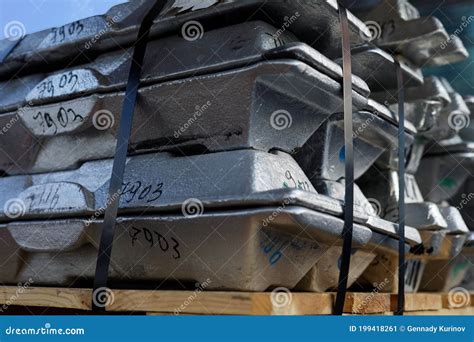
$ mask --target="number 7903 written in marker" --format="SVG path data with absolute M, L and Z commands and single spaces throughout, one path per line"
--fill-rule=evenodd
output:
M 145 241 L 145 245 L 147 245 L 151 248 L 159 248 L 163 252 L 168 253 L 172 253 L 172 258 L 177 259 L 182 258 L 179 249 L 180 243 L 173 237 L 166 237 L 155 230 L 143 227 L 143 228 L 132 226 L 130 229 L 129 235 L 131 239 L 132 246 L 135 246 L 136 242 L 140 240 Z

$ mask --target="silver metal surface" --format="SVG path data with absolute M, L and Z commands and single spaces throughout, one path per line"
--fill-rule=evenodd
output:
M 379 92 L 397 88 L 396 69 L 395 61 L 393 56 L 383 50 L 369 46 L 359 46 L 351 50 L 352 56 L 352 73 L 362 78 L 368 85 L 372 92 Z M 401 62 L 400 64 L 402 69 L 404 82 L 406 87 L 414 87 L 423 85 L 423 76 L 420 69 L 412 67 L 408 62 Z M 343 59 L 339 59 L 335 61 L 341 65 Z
M 215 151 L 243 148 L 252 148 L 265 151 L 276 149 L 291 152 L 303 145 L 330 114 L 342 111 L 341 84 L 317 70 L 342 77 L 340 67 L 324 58 L 314 50 L 300 45 L 294 45 L 288 50 L 280 49 L 272 54 L 271 60 L 249 64 L 244 67 L 147 86 L 140 89 L 138 105 L 132 130 L 130 153 L 142 153 L 148 151 L 179 150 L 183 153 L 193 149 Z M 14 113 L 0 114 L 0 120 L 4 123 L 14 122 L 0 139 L 0 169 L 9 174 L 35 173 L 72 168 L 86 160 L 112 157 L 115 144 L 115 134 L 124 93 L 96 94 L 71 100 L 31 107 L 27 106 Z M 354 107 L 359 108 L 367 107 L 367 99 L 354 91 Z M 362 91 L 367 88 L 364 82 L 355 78 L 354 82 Z M 310 65 L 296 59 L 303 57 Z M 284 58 L 276 59 L 281 53 Z
M 430 153 L 423 158 L 417 173 L 417 178 L 421 191 L 426 199 L 438 203 L 451 198 L 460 190 L 467 179 L 473 175 L 474 165 L 474 147 L 467 144 L 456 144 L 460 150 L 448 151 L 447 145 L 435 147 L 429 151 Z M 444 153 L 434 153 L 435 151 L 444 150 Z
M 402 55 L 418 66 L 427 66 L 442 65 L 454 63 L 461 61 L 468 57 L 468 53 L 461 41 L 456 39 L 451 40 L 442 23 L 436 17 L 421 17 L 417 9 L 406 0 L 382 0 L 372 9 L 365 13 L 358 13 L 358 16 L 365 21 L 375 21 L 377 24 L 377 34 L 375 38 L 374 43 L 383 48 Z
M 395 170 L 383 170 L 372 168 L 357 182 L 368 199 L 375 200 L 379 208 L 381 217 L 389 221 L 396 222 L 398 219 L 398 177 Z M 447 228 L 447 223 L 436 204 L 428 202 L 424 202 L 419 188 L 413 175 L 405 174 L 406 215 L 405 219 L 407 225 L 414 227 L 420 230 L 438 230 Z M 377 183 L 377 187 L 372 185 Z
M 215 212 L 209 211 L 193 217 L 178 215 L 128 217 L 118 218 L 111 264 L 110 285 L 139 282 L 142 287 L 150 286 L 156 287 L 170 282 L 184 284 L 209 283 L 206 289 L 261 291 L 277 286 L 293 288 L 330 246 L 339 244 L 343 226 L 343 220 L 301 207 L 268 207 L 256 209 L 230 210 Z M 0 254 L 1 265 L 0 280 L 3 284 L 15 284 L 33 278 L 36 285 L 72 286 L 78 283 L 87 284 L 92 280 L 101 225 L 100 221 L 88 222 L 81 219 L 9 223 L 0 230 L 2 248 Z M 371 233 L 369 229 L 356 225 L 355 244 L 364 244 L 370 239 Z M 271 222 L 266 224 L 270 216 Z
M 294 154 L 295 159 L 312 181 L 318 179 L 338 180 L 344 177 L 344 165 L 345 157 L 343 133 L 343 114 L 334 114 L 328 118 L 312 136 L 307 141 L 303 147 Z M 396 126 L 381 115 L 374 114 L 366 111 L 361 111 L 354 114 L 353 122 L 354 156 L 354 178 L 357 179 L 368 170 L 371 165 L 376 161 L 385 150 L 392 148 L 396 143 L 398 134 Z M 413 141 L 408 136 L 409 144 Z
M 405 109 L 406 119 L 412 123 L 416 128 L 419 134 L 430 137 L 436 136 L 430 132 L 437 123 L 443 109 L 447 108 L 451 100 L 447 90 L 439 78 L 431 76 L 424 78 L 424 85 L 417 87 L 405 88 Z M 373 93 L 371 97 L 382 103 L 388 103 L 390 107 L 394 112 L 398 112 L 397 95 L 395 91 L 386 90 Z
M 151 37 L 181 33 L 181 39 L 195 40 L 207 36 L 208 26 L 219 27 L 245 22 L 250 19 L 269 21 L 279 29 L 280 34 L 275 35 L 275 40 L 279 40 L 281 32 L 291 31 L 301 40 L 317 48 L 332 58 L 340 56 L 341 34 L 338 22 L 338 9 L 336 0 L 298 1 L 228 0 L 203 2 L 199 0 L 195 0 L 183 2 L 170 0 L 161 14 L 155 20 L 151 30 Z M 5 76 L 22 67 L 32 70 L 39 65 L 53 65 L 85 55 L 93 56 L 114 49 L 122 49 L 135 41 L 139 26 L 144 15 L 153 4 L 151 0 L 140 0 L 114 6 L 104 15 L 83 19 L 58 28 L 54 28 L 27 35 L 0 66 L 0 75 Z M 371 31 L 357 18 L 348 12 L 348 16 L 351 32 L 351 43 L 356 45 L 369 39 Z M 4 40 L 0 42 L 0 49 L 6 49 L 9 41 Z M 26 66 L 23 61 L 28 61 Z

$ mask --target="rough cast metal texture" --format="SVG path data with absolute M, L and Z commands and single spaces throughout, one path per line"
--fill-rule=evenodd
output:
M 192 21 L 198 21 L 201 26 L 196 34 L 205 36 L 208 26 L 219 27 L 245 22 L 251 17 L 254 20 L 268 20 L 282 32 L 291 31 L 301 40 L 324 52 L 328 56 L 332 58 L 340 56 L 341 36 L 338 14 L 337 2 L 333 0 L 303 1 L 228 0 L 218 1 L 186 1 L 170 0 L 151 28 L 151 37 L 173 34 L 184 30 L 182 26 Z M 25 67 L 30 71 L 39 65 L 51 68 L 83 54 L 93 56 L 106 51 L 125 47 L 134 41 L 143 16 L 154 5 L 152 0 L 138 0 L 112 7 L 105 15 L 91 17 L 58 27 L 26 35 L 0 66 L 0 75 L 5 76 Z M 368 40 L 370 36 L 370 30 L 357 18 L 348 12 L 351 35 L 351 43 L 356 45 Z M 5 39 L 0 42 L 0 49 L 7 49 L 11 42 Z
M 290 156 L 282 152 L 268 153 L 252 150 L 237 150 L 225 152 L 187 156 L 180 156 L 167 153 L 147 154 L 131 157 L 127 161 L 123 187 L 121 191 L 120 206 L 121 210 L 138 211 L 175 203 L 182 203 L 189 198 L 207 199 L 238 195 L 242 197 L 255 193 L 287 187 L 315 191 L 312 185 L 296 163 Z M 102 160 L 86 162 L 77 170 L 31 175 L 13 176 L 0 178 L 2 191 L 0 195 L 1 220 L 8 220 L 8 199 L 20 199 L 24 205 L 24 212 L 20 219 L 47 217 L 88 215 L 105 206 L 113 159 Z
M 301 149 L 296 151 L 294 155 L 295 159 L 312 181 L 319 179 L 338 180 L 344 177 L 344 166 L 345 158 L 343 128 L 343 113 L 338 113 L 329 117 L 309 139 Z M 397 127 L 383 116 L 376 113 L 371 113 L 367 111 L 361 111 L 354 114 L 353 122 L 354 160 L 354 177 L 356 179 L 366 172 L 373 163 L 379 158 L 382 153 L 388 149 L 392 149 L 396 144 L 398 133 Z M 407 143 L 409 146 L 412 141 L 411 136 L 408 136 Z
M 109 278 L 111 283 L 131 284 L 139 282 L 141 286 L 158 286 L 168 283 L 194 286 L 195 282 L 209 283 L 207 289 L 217 289 L 263 291 L 270 287 L 281 286 L 293 288 L 327 250 L 331 245 L 338 244 L 344 223 L 341 219 L 305 208 L 295 207 L 263 207 L 256 209 L 230 210 L 215 212 L 205 212 L 195 216 L 172 215 L 158 216 L 120 217 L 117 224 Z M 78 219 L 10 223 L 0 229 L 1 245 L 0 260 L 8 260 L 0 268 L 0 282 L 9 284 L 24 282 L 32 277 L 38 285 L 68 286 L 91 284 L 100 236 L 101 220 L 90 222 Z M 356 224 L 356 245 L 363 244 L 370 240 L 371 230 Z
M 437 203 L 444 200 L 448 200 L 458 193 L 467 179 L 473 176 L 474 172 L 474 146 L 471 144 L 455 143 L 454 146 L 445 145 L 438 148 L 434 147 L 428 151 L 431 152 L 423 158 L 417 173 L 417 178 L 420 188 L 426 199 Z M 450 148 L 457 148 L 454 150 L 450 150 Z
M 394 57 L 390 54 L 378 48 L 364 45 L 355 48 L 351 50 L 352 64 L 352 73 L 362 78 L 368 85 L 372 92 L 377 92 L 397 89 L 397 66 Z M 400 63 L 403 75 L 404 83 L 407 88 L 419 86 L 423 85 L 423 76 L 420 69 L 411 66 L 407 60 Z M 335 60 L 340 65 L 342 65 L 342 58 Z
M 341 86 L 337 80 L 342 78 L 341 68 L 308 46 L 298 44 L 271 50 L 264 62 L 259 62 L 267 49 L 275 46 L 273 40 L 268 33 L 272 28 L 265 24 L 251 22 L 223 33 L 227 37 L 237 34 L 221 50 L 226 59 L 213 55 L 213 43 L 222 42 L 222 35 L 213 35 L 213 31 L 209 32 L 207 41 L 196 47 L 201 53 L 191 54 L 182 46 L 182 42 L 171 39 L 168 46 L 174 46 L 174 56 L 180 56 L 189 62 L 186 66 L 174 59 L 160 62 L 157 58 L 151 60 L 146 79 L 161 80 L 157 72 L 163 63 L 170 65 L 165 78 L 179 74 L 184 76 L 205 71 L 214 73 L 165 82 L 141 88 L 139 100 L 132 132 L 130 150 L 135 153 L 144 151 L 202 149 L 214 151 L 242 148 L 253 148 L 267 151 L 275 148 L 289 152 L 301 147 L 330 114 L 342 111 Z M 115 146 L 115 135 L 123 96 L 121 92 L 85 96 L 71 100 L 36 106 L 26 106 L 14 112 L 1 115 L 0 119 L 7 124 L 16 121 L 2 134 L 0 162 L 0 169 L 9 174 L 50 171 L 74 167 L 81 161 L 111 157 Z M 359 79 L 354 77 L 354 87 L 365 95 L 353 92 L 355 108 L 367 107 L 368 87 Z M 236 49 L 237 39 L 243 32 L 249 32 L 248 44 L 254 48 Z M 248 63 L 245 67 L 216 72 L 220 69 L 243 63 L 237 61 L 242 57 Z M 61 80 L 69 71 L 45 78 L 40 85 L 51 79 Z M 88 91 L 100 91 L 99 76 Z M 53 101 L 59 93 L 40 96 L 45 101 Z M 41 94 L 40 86 L 34 89 L 30 102 Z M 204 63 L 200 62 L 202 55 L 209 56 Z M 17 142 L 11 150 L 13 139 Z M 68 94 L 77 94 L 72 90 Z M 216 58 L 215 64 L 211 59 Z
M 405 93 L 405 111 L 406 119 L 414 125 L 420 135 L 432 137 L 435 136 L 431 131 L 440 119 L 441 111 L 449 106 L 451 99 L 443 83 L 436 77 L 430 76 L 424 78 L 424 84 L 418 87 L 406 88 Z M 391 91 L 383 90 L 372 94 L 373 98 L 382 103 L 388 103 L 390 107 L 394 112 L 398 112 L 398 97 L 396 91 Z
M 282 152 L 268 153 L 251 150 L 238 150 L 217 153 L 188 156 L 174 156 L 168 153 L 148 154 L 130 157 L 127 163 L 123 186 L 121 190 L 120 209 L 121 213 L 161 212 L 168 210 L 182 210 L 186 200 L 193 199 L 206 208 L 220 208 L 240 206 L 253 206 L 283 203 L 286 198 L 292 203 L 298 203 L 303 206 L 341 217 L 343 212 L 340 200 L 316 194 L 316 190 L 297 164 L 290 156 Z M 23 205 L 21 215 L 15 219 L 38 219 L 50 217 L 72 217 L 83 216 L 94 220 L 102 215 L 105 206 L 112 159 L 87 162 L 76 170 L 24 176 L 13 176 L 1 178 L 0 185 L 4 190 L 0 196 L 0 207 L 4 207 L 0 215 L 1 221 L 12 221 L 12 211 L 8 203 L 15 200 Z M 395 228 L 391 225 L 369 220 L 371 214 L 366 205 L 355 207 L 356 221 L 362 223 L 369 222 L 386 234 L 393 235 Z M 290 189 L 305 190 L 294 198 Z M 418 238 L 409 234 L 409 240 Z M 271 192 L 278 189 L 285 192 Z M 201 180 L 196 183 L 196 177 Z
M 436 17 L 420 17 L 418 10 L 405 0 L 383 0 L 377 4 L 374 8 L 365 13 L 358 13 L 358 16 L 366 21 L 375 21 L 378 25 L 374 43 L 383 48 L 402 55 L 418 66 L 427 66 L 444 65 L 458 62 L 468 58 L 468 53 L 460 39 L 451 39 L 441 22 Z

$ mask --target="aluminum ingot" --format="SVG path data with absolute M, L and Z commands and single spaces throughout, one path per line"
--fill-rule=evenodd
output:
M 461 41 L 457 40 L 451 40 L 442 23 L 436 17 L 421 17 L 417 9 L 406 0 L 382 0 L 374 8 L 364 13 L 358 13 L 358 16 L 366 22 L 374 23 L 372 28 L 375 32 L 374 39 L 375 44 L 394 53 L 402 55 L 418 66 L 429 66 L 450 64 L 465 60 L 469 55 Z
M 245 56 L 246 66 L 210 74 L 166 82 L 141 88 L 131 139 L 130 152 L 137 153 L 146 151 L 204 149 L 211 151 L 242 148 L 253 148 L 267 151 L 274 148 L 290 152 L 303 145 L 329 114 L 342 110 L 341 86 L 338 81 L 342 79 L 342 69 L 314 50 L 302 44 L 293 44 L 263 53 L 272 41 L 267 41 L 266 28 L 262 23 L 248 23 L 240 28 L 253 34 L 255 43 L 261 51 L 259 55 L 249 48 L 239 54 Z M 124 94 L 120 93 L 92 95 L 53 104 L 21 108 L 17 113 L 4 114 L 0 116 L 4 122 L 15 121 L 1 141 L 0 169 L 9 174 L 41 172 L 71 168 L 83 161 L 111 157 L 114 151 L 116 130 Z M 365 96 L 369 90 L 364 82 L 354 77 L 354 87 L 365 95 L 353 92 L 355 106 L 361 108 L 366 106 Z M 197 72 L 209 66 L 189 64 L 189 70 L 174 60 L 167 69 L 172 74 L 187 74 L 191 71 Z M 235 56 L 229 53 L 227 62 L 222 65 L 232 66 Z M 13 140 L 21 143 L 13 151 L 9 148 Z M 150 65 L 148 81 L 156 71 Z M 40 144 L 41 148 L 30 149 L 31 144 Z M 208 41 L 213 41 L 213 35 L 211 30 Z M 205 51 L 213 56 L 208 46 Z M 21 124 L 31 132 L 25 132 Z M 235 50 L 230 43 L 229 51 Z M 80 148 L 87 143 L 88 149 Z M 235 27 L 229 33 L 236 33 Z M 259 62 L 260 57 L 267 61 Z
M 467 179 L 473 175 L 474 165 L 474 144 L 457 139 L 453 139 L 430 147 L 427 154 L 423 157 L 417 173 L 417 180 L 420 186 L 420 189 L 425 197 L 429 200 L 438 203 L 451 198 L 460 190 Z
M 118 217 L 108 282 L 112 285 L 140 283 L 142 287 L 158 287 L 170 282 L 183 284 L 208 283 L 208 289 L 263 291 L 275 286 L 294 287 L 330 246 L 342 244 L 341 236 L 344 223 L 341 219 L 309 209 L 295 206 L 235 210 L 207 211 L 188 216 L 169 214 L 162 216 Z M 0 229 L 2 249 L 0 253 L 1 265 L 0 279 L 3 284 L 15 284 L 33 278 L 36 285 L 65 286 L 90 285 L 94 276 L 94 269 L 102 224 L 100 220 L 92 222 L 81 219 L 12 222 Z M 356 224 L 354 241 L 355 245 L 367 243 L 372 231 Z
M 410 121 L 416 128 L 419 134 L 424 136 L 431 137 L 435 136 L 431 132 L 439 120 L 442 110 L 448 107 L 451 99 L 445 87 L 439 78 L 430 76 L 424 78 L 424 83 L 422 86 L 405 89 L 405 105 L 404 107 L 406 120 Z M 398 96 L 396 91 L 389 91 L 383 90 L 372 94 L 373 98 L 382 103 L 388 103 L 391 109 L 398 114 Z
M 312 181 L 319 179 L 336 180 L 343 178 L 345 161 L 343 113 L 338 113 L 329 117 L 326 121 L 308 140 L 303 147 L 294 154 L 295 159 Z M 368 110 L 360 111 L 354 114 L 353 121 L 354 165 L 354 178 L 357 179 L 364 174 L 383 152 L 396 144 L 398 133 L 398 128 L 392 121 L 391 113 L 384 107 L 386 111 Z M 407 136 L 407 145 L 411 144 L 412 136 Z
M 254 0 L 244 1 L 238 0 L 210 1 L 193 0 L 185 2 L 170 0 L 160 14 L 154 21 L 150 31 L 150 37 L 169 35 L 180 32 L 181 39 L 191 42 L 204 38 L 211 27 L 221 27 L 246 22 L 248 19 L 270 21 L 278 28 L 278 32 L 272 36 L 276 42 L 284 32 L 291 31 L 301 40 L 321 50 L 332 59 L 341 55 L 341 37 L 340 26 L 333 24 L 339 20 L 336 0 L 300 1 L 274 1 Z M 58 27 L 26 35 L 22 40 L 0 65 L 0 75 L 4 77 L 21 68 L 26 71 L 34 70 L 39 64 L 57 66 L 80 56 L 92 57 L 109 50 L 120 49 L 131 45 L 135 40 L 144 15 L 153 6 L 153 1 L 139 0 L 112 7 L 105 15 L 91 17 Z M 370 30 L 357 18 L 348 11 L 351 44 L 357 45 L 370 39 Z M 8 49 L 12 43 L 7 39 L 0 41 L 0 49 Z
M 362 45 L 351 50 L 352 68 L 352 73 L 362 78 L 368 85 L 372 92 L 380 92 L 398 88 L 397 79 L 397 66 L 394 57 L 390 54 L 381 49 L 372 46 Z M 420 69 L 414 67 L 407 61 L 400 60 L 400 64 L 402 72 L 405 88 L 421 86 L 423 83 L 423 76 Z M 342 58 L 335 61 L 342 66 Z

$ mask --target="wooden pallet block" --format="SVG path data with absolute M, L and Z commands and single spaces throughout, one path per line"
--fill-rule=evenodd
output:
M 449 293 L 446 293 L 442 294 L 442 307 L 448 309 L 459 309 L 467 307 L 474 306 L 474 293 L 470 293 L 469 298 L 467 298 L 460 303 L 453 303 L 450 299 L 451 295 Z

